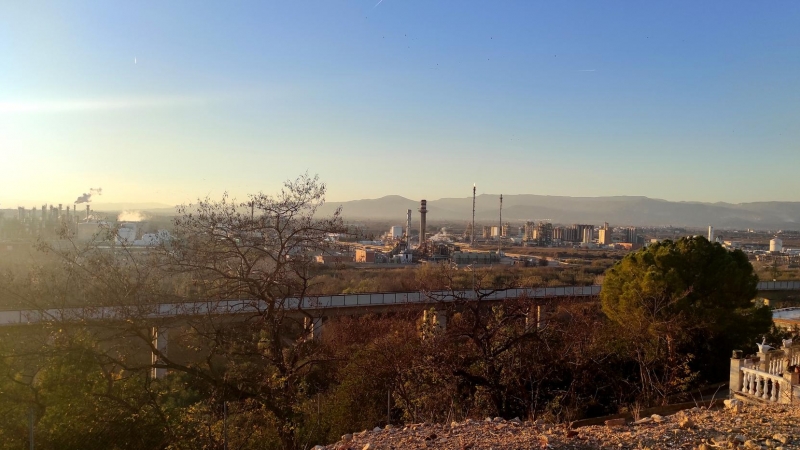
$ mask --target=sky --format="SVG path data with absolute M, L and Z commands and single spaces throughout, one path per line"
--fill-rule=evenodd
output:
M 307 172 L 326 182 L 330 202 L 398 194 L 413 199 L 470 196 L 473 182 L 481 193 L 585 196 L 640 195 L 671 200 L 718 202 L 800 201 L 800 2 L 704 1 L 637 2 L 629 1 L 469 1 L 361 0 L 217 2 L 176 1 L 104 2 L 78 0 L 67 2 L 0 2 L 0 208 L 70 202 L 91 188 L 103 188 L 95 202 L 156 202 L 173 205 L 227 192 L 243 201 L 250 192 L 277 192 L 283 181 Z

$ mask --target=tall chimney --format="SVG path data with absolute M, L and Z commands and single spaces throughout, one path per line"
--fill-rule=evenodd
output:
M 426 204 L 427 206 L 427 201 L 423 199 L 420 203 L 419 214 L 420 212 L 420 248 L 424 247 L 426 240 L 426 236 L 425 232 L 426 228 L 426 215 L 427 211 Z
M 407 213 L 407 217 L 406 238 L 406 251 L 409 252 L 411 251 L 410 237 L 411 229 L 411 218 L 412 210 L 408 208 Z
M 498 258 L 501 253 L 502 251 L 502 226 L 503 228 L 502 221 L 502 215 L 503 197 L 501 193 L 499 201 L 500 201 L 499 213 L 499 217 L 498 240 Z
M 470 247 L 474 247 L 475 243 L 475 215 L 476 193 L 476 185 L 474 182 L 473 187 L 473 193 L 472 216 L 472 231 L 470 243 Z
M 90 205 L 87 204 L 86 207 L 86 217 L 87 221 L 88 221 L 90 214 Z

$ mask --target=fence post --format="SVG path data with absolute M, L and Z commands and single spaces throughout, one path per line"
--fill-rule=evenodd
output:
M 732 356 L 730 365 L 729 386 L 729 398 L 734 398 L 734 394 L 742 390 L 742 376 L 741 369 L 743 365 L 742 352 L 741 350 L 734 350 Z

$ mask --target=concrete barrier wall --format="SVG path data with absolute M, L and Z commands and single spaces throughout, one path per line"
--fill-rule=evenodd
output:
M 227 300 L 216 302 L 211 301 L 119 307 L 54 309 L 41 311 L 35 310 L 0 311 L 0 326 L 33 323 L 42 321 L 119 320 L 133 314 L 152 318 L 212 314 L 236 314 L 255 313 L 266 310 L 267 305 L 264 301 L 244 300 Z M 283 308 L 294 309 L 317 310 L 331 308 L 363 307 L 421 303 L 435 303 L 440 301 L 473 300 L 479 298 L 476 292 L 470 290 L 461 292 L 440 291 L 427 293 L 417 292 L 352 294 L 312 297 L 302 299 L 290 298 L 281 301 Z M 597 296 L 600 292 L 600 285 L 579 286 L 511 289 L 485 293 L 488 300 L 499 300 L 524 297 L 533 298 L 551 298 L 589 296 Z M 760 282 L 758 287 L 760 291 L 783 290 L 800 290 L 800 281 L 782 281 L 780 282 Z
M 758 283 L 758 291 L 784 290 L 800 290 L 800 281 L 762 281 Z

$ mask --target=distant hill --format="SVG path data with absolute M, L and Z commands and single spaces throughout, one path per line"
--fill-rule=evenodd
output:
M 778 229 L 800 230 L 800 202 L 763 202 L 732 204 L 726 203 L 675 202 L 636 196 L 598 197 L 580 197 L 525 195 L 503 195 L 503 221 L 520 221 L 549 219 L 556 223 L 584 223 L 597 224 L 608 222 L 614 225 L 659 226 L 671 225 L 675 226 L 731 228 Z M 406 209 L 412 209 L 414 220 L 418 220 L 419 201 L 397 196 L 388 196 L 383 198 L 326 203 L 319 211 L 323 214 L 330 214 L 341 205 L 343 216 L 348 219 L 394 220 L 399 224 L 405 222 Z M 472 197 L 428 200 L 428 221 L 471 220 Z M 476 198 L 476 220 L 481 222 L 496 221 L 498 216 L 499 195 L 483 194 Z

